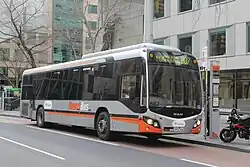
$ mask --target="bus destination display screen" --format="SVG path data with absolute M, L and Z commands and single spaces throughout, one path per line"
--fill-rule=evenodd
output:
M 190 55 L 177 53 L 169 52 L 155 51 L 153 51 L 149 53 L 148 59 L 149 63 L 162 63 L 172 65 L 180 66 L 184 66 L 192 68 L 198 68 L 198 64 L 196 59 Z

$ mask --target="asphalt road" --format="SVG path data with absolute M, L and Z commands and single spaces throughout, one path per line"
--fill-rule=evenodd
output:
M 170 143 L 165 141 L 161 141 L 154 143 L 150 143 L 146 140 L 142 138 L 121 136 L 115 142 L 105 142 L 98 140 L 95 136 L 93 131 L 87 130 L 80 128 L 71 128 L 64 126 L 59 126 L 48 129 L 40 129 L 33 125 L 26 125 L 31 122 L 19 119 L 0 118 L 0 166 L 17 167 L 24 167 L 34 165 L 37 167 L 51 166 L 56 167 L 83 167 L 129 167 L 201 167 L 219 167 L 228 166 L 228 164 L 232 164 L 235 166 L 230 160 L 239 162 L 237 166 L 244 167 L 250 166 L 248 163 L 240 162 L 242 157 L 247 160 L 250 156 L 247 154 L 212 148 L 185 145 L 178 143 Z M 224 160 L 220 162 L 220 157 Z M 216 160 L 210 160 L 214 158 Z

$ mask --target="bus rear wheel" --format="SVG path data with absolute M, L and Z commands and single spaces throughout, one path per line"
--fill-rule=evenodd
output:
M 36 117 L 36 122 L 37 126 L 41 128 L 45 127 L 45 117 L 44 108 L 42 107 L 40 107 L 37 112 Z
M 98 137 L 102 140 L 103 140 L 107 141 L 111 139 L 110 121 L 110 118 L 108 113 L 106 112 L 102 112 L 98 115 L 96 123 L 96 129 Z

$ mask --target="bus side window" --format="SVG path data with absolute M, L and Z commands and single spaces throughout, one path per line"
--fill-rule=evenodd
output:
M 22 99 L 25 100 L 32 100 L 34 97 L 33 86 L 23 86 L 22 91 Z
M 138 101 L 140 97 L 140 89 L 141 91 L 140 86 L 141 88 L 140 83 L 141 83 L 140 80 L 141 78 L 138 76 L 134 75 L 130 75 L 128 76 L 122 76 L 121 81 L 121 91 L 120 95 L 121 94 L 120 98 L 122 99 L 126 99 Z

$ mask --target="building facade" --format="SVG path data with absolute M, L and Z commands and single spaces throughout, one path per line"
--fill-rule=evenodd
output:
M 65 62 L 76 59 L 80 58 L 82 54 L 82 46 L 83 26 L 82 19 L 80 15 L 83 9 L 83 0 L 76 1 L 68 0 L 52 0 L 50 5 L 48 6 L 50 13 L 49 18 L 51 30 L 52 38 L 51 45 L 52 43 L 52 63 L 58 63 Z
M 142 0 L 103 0 L 99 1 L 98 8 L 98 19 L 99 17 L 98 23 L 99 27 L 96 29 L 101 30 L 98 39 L 97 47 L 96 51 L 106 50 L 108 49 L 117 48 L 130 45 L 135 44 L 142 42 L 143 36 L 143 5 Z
M 0 43 L 0 85 L 10 86 L 17 87 L 22 76 L 23 71 L 34 66 L 44 66 L 51 63 L 51 58 L 50 57 L 48 48 L 50 48 L 50 39 L 46 25 L 47 13 L 43 5 L 43 1 L 36 1 L 35 6 L 33 0 L 30 1 L 26 1 L 21 5 L 16 5 L 14 1 L 13 4 L 17 6 L 12 13 L 22 13 L 19 15 L 15 15 L 15 21 L 9 24 L 10 16 L 8 12 L 1 15 L 2 22 L 0 26 L 2 30 L 0 34 L 1 38 Z M 13 29 L 13 23 L 19 27 L 20 25 L 20 29 L 18 32 Z M 3 5 L 1 7 L 2 11 L 6 10 L 7 6 Z M 30 52 L 31 52 L 34 59 L 34 63 L 29 56 Z M 20 42 L 19 36 L 21 33 L 22 44 L 18 46 Z M 42 7 L 35 11 L 32 9 Z M 21 24 L 20 20 L 24 21 Z M 11 35 L 5 35 L 5 33 L 9 34 Z
M 18 86 L 18 84 L 21 79 L 22 74 L 24 70 L 29 68 L 31 67 L 30 63 L 24 55 L 23 53 L 17 45 L 11 40 L 7 40 L 5 41 L 0 43 L 0 85 Z M 48 50 L 43 48 L 48 48 L 47 43 L 43 44 L 45 45 L 38 46 L 33 50 L 31 51 L 34 53 L 34 57 L 36 66 L 44 66 L 51 63 L 48 61 L 50 60 L 48 52 L 50 52 Z M 25 41 L 28 48 L 30 48 L 47 40 L 48 38 L 48 33 L 44 32 L 31 32 L 33 33 L 29 33 L 25 34 L 29 40 Z
M 47 0 L 46 6 L 48 13 L 48 26 L 50 29 L 50 33 L 52 37 L 51 44 L 52 46 L 51 51 L 52 63 L 58 63 L 65 62 L 81 58 L 82 54 L 89 48 L 86 42 L 85 42 L 87 37 L 88 31 L 85 25 L 86 21 L 91 29 L 91 31 L 95 31 L 97 26 L 97 22 L 98 0 L 76 0 L 78 1 L 72 0 Z
M 113 43 L 112 48 L 117 48 L 140 43 L 143 41 L 143 31 L 144 27 L 143 23 L 144 13 L 144 6 L 141 0 L 132 0 L 134 1 L 128 0 L 122 0 L 124 1 L 120 1 L 120 6 L 119 4 L 118 9 L 121 5 L 125 9 L 120 9 L 118 13 L 120 14 L 118 14 L 121 18 L 121 23 L 116 25 L 115 33 L 113 35 Z
M 83 4 L 84 5 L 84 9 L 87 23 L 89 27 L 89 30 L 86 25 L 85 23 L 83 26 L 83 54 L 91 52 L 92 48 L 91 43 L 89 36 L 89 31 L 92 35 L 92 37 L 94 37 L 99 28 L 99 24 L 98 26 L 100 19 L 100 12 L 98 6 L 98 0 L 85 0 Z
M 194 54 L 198 59 L 202 59 L 202 48 L 207 47 L 209 60 L 219 60 L 221 68 L 220 103 L 222 108 L 231 108 L 233 104 L 242 111 L 250 111 L 250 52 L 250 18 L 248 6 L 250 2 L 249 0 L 164 0 L 161 14 L 156 17 L 153 24 L 154 30 L 154 42 L 160 44 L 169 45 L 180 48 L 182 50 Z

